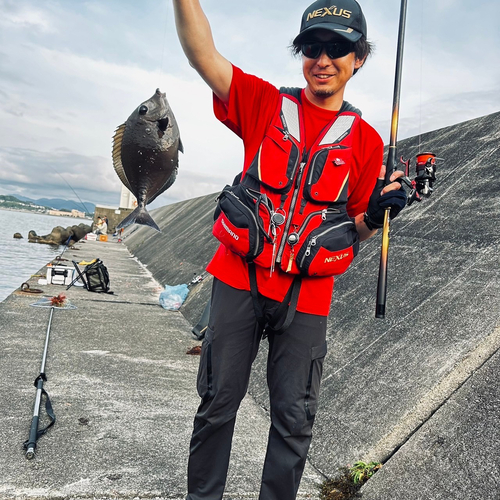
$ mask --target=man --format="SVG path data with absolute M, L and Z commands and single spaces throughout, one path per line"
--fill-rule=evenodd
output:
M 243 72 L 224 58 L 215 48 L 209 24 L 198 0 L 173 0 L 178 34 L 184 51 L 190 62 L 213 91 L 215 116 L 242 138 L 245 148 L 243 172 L 240 183 L 230 189 L 239 190 L 239 202 L 245 194 L 253 196 L 262 212 L 266 227 L 256 255 L 250 257 L 237 247 L 245 239 L 222 210 L 217 222 L 221 226 L 213 231 L 223 242 L 207 269 L 214 277 L 210 319 L 202 349 L 197 387 L 202 400 L 195 418 L 188 469 L 188 500 L 221 500 L 224 490 L 236 413 L 247 389 L 251 366 L 262 338 L 267 336 L 269 344 L 268 371 L 271 425 L 259 500 L 294 500 L 296 496 L 310 443 L 318 396 L 323 360 L 326 353 L 326 322 L 333 290 L 333 275 L 343 272 L 357 250 L 357 242 L 371 237 L 382 224 L 385 207 L 391 208 L 391 218 L 404 206 L 406 198 L 397 181 L 384 187 L 383 143 L 376 131 L 360 118 L 358 111 L 343 100 L 346 83 L 363 64 L 372 49 L 366 38 L 366 20 L 356 0 L 315 1 L 304 13 L 299 34 L 293 42 L 295 53 L 301 53 L 305 88 L 280 91 L 271 84 Z M 332 249 L 330 242 L 319 245 L 318 239 L 335 227 L 344 227 L 349 241 L 344 248 Z M 395 181 L 402 173 L 394 173 L 390 181 Z M 331 220 L 342 220 L 340 224 L 332 225 Z M 289 307 L 283 314 L 281 304 Z

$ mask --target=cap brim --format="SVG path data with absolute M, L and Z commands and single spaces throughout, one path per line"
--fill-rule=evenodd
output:
M 296 36 L 292 43 L 295 45 L 299 44 L 306 36 L 315 30 L 321 29 L 331 31 L 352 42 L 356 42 L 362 37 L 362 33 L 347 27 L 345 25 L 330 23 L 317 23 L 303 30 L 300 34 Z

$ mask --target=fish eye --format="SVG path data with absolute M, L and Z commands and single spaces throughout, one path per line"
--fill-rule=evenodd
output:
M 165 118 L 158 120 L 158 125 L 159 129 L 164 133 L 167 128 L 169 123 L 169 119 L 170 118 L 166 117 Z
M 148 111 L 148 107 L 144 105 L 141 105 L 139 109 L 139 114 L 142 115 L 146 114 Z

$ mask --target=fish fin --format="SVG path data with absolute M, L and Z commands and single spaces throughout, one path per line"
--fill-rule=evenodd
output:
M 122 162 L 121 157 L 121 150 L 122 144 L 123 134 L 125 130 L 126 124 L 124 123 L 117 128 L 113 137 L 113 148 L 112 150 L 113 166 L 118 176 L 127 189 L 132 192 L 132 189 L 125 173 Z
M 179 138 L 178 150 L 182 152 L 183 153 L 184 153 L 184 149 L 182 141 L 180 137 Z
M 160 231 L 160 229 L 155 222 L 147 210 L 143 207 L 138 207 L 124 219 L 120 222 L 116 229 L 119 230 L 135 223 L 144 225 L 149 226 L 153 228 L 158 231 Z

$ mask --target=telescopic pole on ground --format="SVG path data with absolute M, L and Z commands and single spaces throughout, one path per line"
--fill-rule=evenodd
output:
M 77 306 L 71 305 L 61 293 L 59 296 L 48 299 L 44 298 L 33 304 L 30 305 L 34 307 L 50 308 L 49 319 L 46 333 L 41 365 L 40 372 L 34 383 L 36 390 L 36 395 L 28 439 L 24 444 L 25 454 L 26 458 L 30 460 L 34 458 L 38 439 L 47 432 L 49 428 L 53 426 L 56 420 L 49 397 L 43 386 L 47 378 L 45 373 L 50 335 L 51 331 L 52 321 L 55 309 L 64 310 L 74 310 Z M 39 431 L 40 413 L 41 402 L 45 395 L 45 406 L 46 412 L 51 422 L 44 428 Z
M 26 459 L 33 459 L 35 455 L 35 451 L 38 437 L 38 428 L 40 413 L 40 408 L 43 391 L 43 384 L 46 380 L 45 369 L 52 321 L 54 310 L 53 305 L 50 309 L 49 321 L 47 329 L 45 343 L 39 377 L 35 381 L 35 386 L 37 388 L 33 415 L 30 428 L 29 437 L 25 445 L 26 451 Z M 55 423 L 55 416 L 53 421 Z

